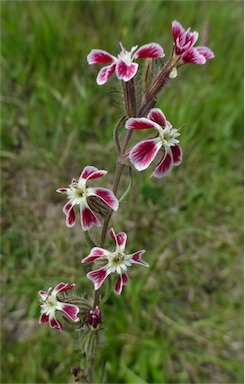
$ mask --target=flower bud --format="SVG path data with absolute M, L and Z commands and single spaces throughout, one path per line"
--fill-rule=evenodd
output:
M 98 307 L 97 305 L 96 308 L 94 310 L 90 310 L 90 312 L 88 314 L 87 322 L 90 328 L 94 331 L 98 330 L 101 323 L 101 312 Z
M 176 66 L 175 68 L 174 66 L 169 75 L 170 80 L 171 79 L 175 79 L 176 78 L 178 74 Z
M 79 382 L 79 381 L 83 382 L 87 379 L 87 375 L 85 373 L 84 369 L 79 366 L 75 367 L 74 367 L 71 372 L 75 377 L 75 382 Z

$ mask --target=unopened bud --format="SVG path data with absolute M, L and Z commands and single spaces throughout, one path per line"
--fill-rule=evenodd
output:
M 85 373 L 84 369 L 79 366 L 75 367 L 74 367 L 71 372 L 75 377 L 75 382 L 79 382 L 80 381 L 84 382 L 85 379 L 86 381 L 87 375 Z
M 169 75 L 170 80 L 171 79 L 175 79 L 176 78 L 178 74 L 177 69 L 175 66 L 171 71 Z
M 97 305 L 96 308 L 94 310 L 90 310 L 88 314 L 88 317 L 87 322 L 90 327 L 92 331 L 98 330 L 101 323 L 101 313 Z

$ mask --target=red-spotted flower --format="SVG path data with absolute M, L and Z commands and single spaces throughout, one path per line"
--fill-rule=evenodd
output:
M 185 30 L 180 23 L 175 20 L 172 23 L 172 30 L 174 41 L 174 45 L 175 55 L 180 56 L 180 60 L 178 66 L 184 63 L 184 62 L 188 63 L 199 64 L 205 64 L 207 60 L 211 59 L 215 57 L 213 52 L 207 47 L 203 46 L 193 47 L 198 38 L 198 31 L 191 32 L 190 29 Z
M 108 66 L 105 66 L 100 70 L 96 80 L 98 85 L 101 85 L 107 82 L 108 78 L 113 74 L 114 70 L 118 79 L 126 82 L 132 79 L 136 75 L 138 68 L 138 64 L 133 61 L 139 58 L 150 58 L 155 59 L 164 57 L 164 50 L 160 45 L 156 43 L 152 43 L 146 44 L 139 48 L 136 46 L 132 47 L 130 51 L 126 50 L 120 42 L 121 51 L 117 57 L 114 56 L 107 52 L 103 50 L 97 49 L 92 50 L 87 57 L 88 64 L 99 64 L 112 63 Z
M 65 213 L 66 217 L 66 223 L 67 227 L 73 227 L 75 224 L 75 213 L 73 208 L 76 204 L 80 206 L 81 222 L 82 229 L 86 232 L 88 230 L 94 225 L 98 227 L 101 225 L 100 222 L 92 211 L 94 204 L 92 204 L 93 198 L 96 198 L 108 207 L 114 211 L 118 209 L 119 204 L 117 199 L 112 191 L 108 189 L 104 188 L 93 188 L 87 187 L 87 182 L 90 180 L 102 177 L 108 172 L 104 170 L 99 170 L 95 167 L 91 166 L 86 166 L 82 172 L 78 180 L 72 179 L 70 186 L 67 188 L 61 188 L 57 189 L 57 192 L 66 194 L 69 200 L 63 208 L 63 212 Z
M 63 328 L 61 324 L 56 318 L 56 311 L 61 311 L 71 320 L 75 322 L 79 321 L 79 318 L 77 316 L 79 312 L 79 308 L 76 305 L 60 301 L 57 295 L 62 292 L 72 289 L 76 284 L 70 284 L 61 282 L 53 289 L 52 287 L 47 290 L 49 291 L 45 291 L 39 290 L 39 294 L 41 298 L 41 315 L 39 319 L 39 323 L 42 324 L 48 322 L 51 328 L 54 328 L 60 331 L 63 331 Z
M 172 128 L 172 126 L 166 119 L 162 111 L 157 108 L 152 108 L 146 118 L 131 118 L 126 121 L 125 127 L 131 130 L 152 129 L 156 129 L 158 132 L 157 136 L 151 139 L 141 141 L 132 148 L 129 154 L 129 158 L 131 162 L 139 172 L 140 171 L 145 170 L 152 162 L 155 158 L 158 152 L 162 149 L 164 150 L 164 154 L 155 169 L 151 176 L 159 178 L 163 177 L 171 171 L 173 166 L 176 166 L 180 164 L 182 160 L 182 151 L 177 138 L 180 135 L 177 129 Z
M 120 294 L 122 290 L 123 285 L 127 285 L 128 281 L 127 268 L 133 264 L 139 264 L 148 268 L 148 264 L 141 259 L 142 254 L 146 251 L 142 250 L 138 251 L 132 254 L 127 254 L 125 251 L 127 237 L 126 233 L 122 232 L 115 234 L 114 230 L 111 227 L 110 231 L 110 235 L 116 244 L 116 248 L 114 252 L 109 251 L 102 248 L 94 247 L 91 251 L 89 255 L 82 260 L 82 263 L 95 262 L 95 266 L 96 265 L 100 266 L 100 268 L 92 271 L 87 274 L 87 277 L 93 281 L 95 290 L 99 289 L 107 277 L 110 273 L 115 273 L 119 274 L 119 277 L 115 287 L 115 293 Z

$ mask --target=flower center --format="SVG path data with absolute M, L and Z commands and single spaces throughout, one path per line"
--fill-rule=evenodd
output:
M 164 140 L 166 140 L 168 142 L 170 139 L 172 135 L 171 136 L 171 131 L 167 132 L 164 134 Z
M 47 307 L 52 308 L 56 306 L 57 302 L 57 301 L 56 297 L 48 296 L 44 302 L 47 306 Z
M 126 52 L 121 52 L 118 56 L 119 59 L 123 61 L 125 62 L 123 63 L 130 64 L 132 61 L 131 52 L 125 51 Z
M 114 255 L 112 260 L 113 264 L 117 264 L 118 265 L 122 263 L 125 257 L 125 254 L 123 253 L 119 253 L 121 252 L 117 253 Z
M 56 296 L 52 295 L 52 291 L 48 291 L 47 293 L 47 297 L 44 299 L 40 301 L 42 302 L 41 307 L 43 312 L 46 313 L 47 316 L 54 316 L 57 308 L 57 300 Z
M 76 198 L 83 197 L 84 195 L 84 191 L 77 186 L 76 187 L 72 187 L 74 188 L 72 189 L 74 198 Z
M 172 128 L 172 127 L 170 124 L 160 131 L 159 129 L 159 135 L 162 141 L 162 145 L 168 147 L 172 146 L 178 143 L 180 141 L 176 139 L 180 134 L 179 134 L 177 129 Z
M 86 198 L 86 186 L 85 188 L 81 188 L 77 183 L 72 183 L 70 186 L 70 187 L 67 192 L 67 196 L 69 200 L 70 200 L 73 205 L 78 205 L 80 204 L 82 199 Z

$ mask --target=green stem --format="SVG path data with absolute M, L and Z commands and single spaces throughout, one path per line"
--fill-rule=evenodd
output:
M 90 383 L 93 383 L 94 382 L 93 378 L 94 364 L 94 358 L 92 357 L 90 357 L 88 364 L 88 378 Z

